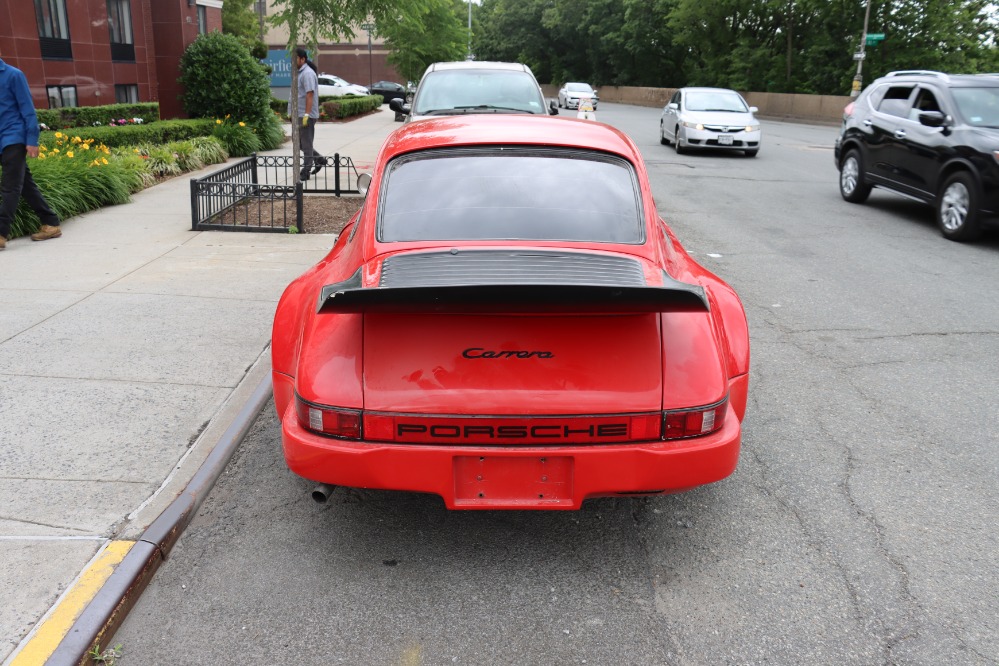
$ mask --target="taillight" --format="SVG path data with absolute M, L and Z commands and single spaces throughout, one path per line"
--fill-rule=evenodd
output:
M 852 116 L 855 106 L 855 102 L 850 102 L 844 109 L 844 118 Z
M 721 402 L 714 405 L 685 410 L 665 411 L 663 417 L 663 427 L 664 439 L 669 440 L 698 436 L 711 433 L 721 428 L 724 422 L 727 411 L 728 403 L 727 398 Z
M 361 411 L 326 406 L 314 405 L 306 402 L 296 395 L 295 401 L 297 416 L 301 426 L 315 433 L 340 438 L 357 440 L 361 438 Z

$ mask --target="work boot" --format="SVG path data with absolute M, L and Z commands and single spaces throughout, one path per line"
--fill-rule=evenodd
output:
M 3 236 L 0 236 L 0 250 L 2 250 L 6 248 L 7 239 Z
M 42 225 L 39 231 L 31 235 L 31 239 L 34 241 L 41 241 L 61 237 L 61 228 L 58 226 L 46 225 Z
M 300 173 L 300 180 L 303 181 L 307 181 L 309 180 L 311 175 L 309 169 L 303 169 Z
M 315 163 L 312 169 L 312 174 L 317 174 L 323 167 L 327 166 L 327 159 L 324 157 L 319 157 L 315 159 Z

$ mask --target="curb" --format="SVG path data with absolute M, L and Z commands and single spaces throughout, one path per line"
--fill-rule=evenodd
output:
M 271 378 L 268 374 L 259 384 L 180 495 L 156 518 L 136 542 L 116 541 L 111 544 L 131 544 L 123 558 L 93 597 L 45 662 L 46 666 L 60 666 L 91 663 L 89 655 L 92 647 L 100 644 L 103 638 L 113 636 L 160 565 L 166 558 L 185 528 L 189 524 L 272 394 Z

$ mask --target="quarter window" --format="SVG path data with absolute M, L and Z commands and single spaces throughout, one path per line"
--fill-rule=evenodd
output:
M 913 86 L 890 86 L 883 97 L 876 109 L 881 113 L 906 118 L 910 107 L 909 100 L 913 90 Z

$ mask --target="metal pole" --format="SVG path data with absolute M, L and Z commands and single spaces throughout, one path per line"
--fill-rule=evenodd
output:
M 863 32 L 860 40 L 857 61 L 857 70 L 853 80 L 853 84 L 850 97 L 858 97 L 861 91 L 863 78 L 862 75 L 862 68 L 865 55 L 866 38 L 868 30 L 870 9 L 870 0 L 867 0 L 866 5 Z
M 472 0 L 468 0 L 468 36 L 467 59 L 471 61 L 472 55 L 471 47 L 472 29 Z
M 372 71 L 373 73 L 372 64 L 372 42 L 371 31 L 370 29 L 367 31 L 368 35 L 368 42 L 369 64 L 369 86 L 374 83 L 373 78 Z

